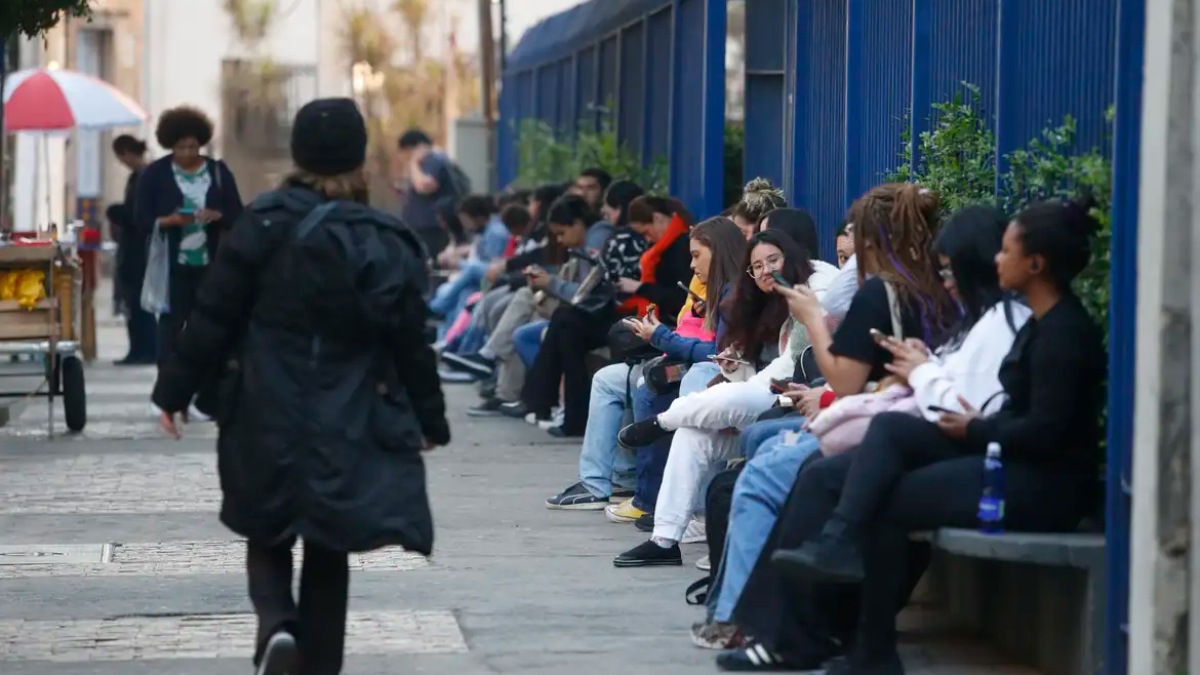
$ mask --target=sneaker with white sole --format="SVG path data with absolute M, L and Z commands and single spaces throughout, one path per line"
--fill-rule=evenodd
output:
M 683 536 L 680 541 L 681 544 L 695 544 L 707 542 L 705 521 L 695 518 L 693 518 L 689 523 Z
M 268 641 L 264 649 L 262 658 L 256 671 L 256 675 L 299 675 L 299 654 L 295 638 L 290 632 L 283 630 L 273 634 Z
M 633 499 L 628 499 L 620 503 L 608 505 L 605 510 L 606 518 L 611 522 L 619 524 L 624 524 L 636 522 L 645 512 L 637 508 L 633 504 Z
M 746 643 L 745 636 L 738 627 L 730 623 L 711 621 L 693 624 L 691 631 L 691 637 L 693 644 L 703 649 L 718 650 L 737 649 Z
M 608 505 L 609 501 L 607 497 L 597 497 L 591 494 L 582 483 L 576 483 L 566 489 L 561 493 L 547 500 L 546 505 L 547 509 L 556 510 L 595 511 L 602 510 Z
M 696 562 L 695 565 L 698 570 L 706 572 L 711 572 L 711 558 L 708 554 Z

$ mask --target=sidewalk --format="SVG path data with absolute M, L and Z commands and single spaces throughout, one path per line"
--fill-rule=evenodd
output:
M 163 440 L 147 407 L 153 369 L 117 369 L 106 364 L 124 352 L 120 325 L 101 313 L 101 360 L 88 370 L 90 424 L 82 435 L 46 439 L 43 406 L 31 406 L 10 426 L 0 429 L 0 671 L 7 675 L 191 675 L 248 672 L 250 617 L 238 540 L 216 521 L 218 498 L 211 424 L 188 427 L 183 442 Z M 702 545 L 685 547 L 686 568 L 617 570 L 610 559 L 644 538 L 630 526 L 609 524 L 600 513 L 548 512 L 542 501 L 575 479 L 579 444 L 563 445 L 531 426 L 509 420 L 474 420 L 464 415 L 475 396 L 469 387 L 448 387 L 454 443 L 427 456 L 437 535 L 436 555 L 429 561 L 393 550 L 356 557 L 347 673 L 520 674 L 577 672 L 664 675 L 714 671 L 713 654 L 691 646 L 686 631 L 702 614 L 684 603 L 684 588 L 702 574 L 690 566 L 704 554 Z M 986 650 L 918 641 L 904 647 L 910 673 L 925 675 L 1025 672 L 989 667 L 998 661 Z

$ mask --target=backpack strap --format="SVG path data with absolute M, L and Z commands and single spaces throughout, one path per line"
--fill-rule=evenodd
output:
M 337 201 L 328 201 L 313 209 L 297 226 L 294 234 L 297 240 L 303 240 L 341 203 Z

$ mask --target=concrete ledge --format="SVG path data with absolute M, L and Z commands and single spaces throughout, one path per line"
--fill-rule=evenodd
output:
M 933 545 L 949 553 L 967 557 L 1050 566 L 1070 567 L 1090 570 L 1104 566 L 1105 542 L 1103 535 L 1095 534 L 1044 534 L 1024 533 L 986 534 L 973 530 L 942 528 L 932 539 Z

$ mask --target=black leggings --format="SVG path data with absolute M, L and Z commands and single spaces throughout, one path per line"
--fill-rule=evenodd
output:
M 298 607 L 292 593 L 293 567 L 292 549 L 296 539 L 292 537 L 280 543 L 272 544 L 248 542 L 247 567 L 250 597 L 258 619 L 255 665 L 260 662 L 264 648 L 271 635 L 281 629 L 289 630 L 296 638 L 301 658 L 301 675 L 336 675 L 341 672 L 343 663 L 349 584 L 348 555 L 305 541 Z
M 545 417 L 559 400 L 559 382 L 563 384 L 564 431 L 571 435 L 582 435 L 586 427 L 591 389 L 591 378 L 587 368 L 586 359 L 588 353 L 606 344 L 608 331 L 615 317 L 611 310 L 594 313 L 587 313 L 564 304 L 553 313 L 536 358 L 526 377 L 523 399 L 532 412 Z
M 857 643 L 869 653 L 882 655 L 895 649 L 895 616 L 908 599 L 928 559 L 928 546 L 910 543 L 909 533 L 946 527 L 975 527 L 982 484 L 982 457 L 944 435 L 934 424 L 902 413 L 887 413 L 874 418 L 861 446 L 842 455 L 814 460 L 801 471 L 762 559 L 752 575 L 735 618 L 743 628 L 784 654 L 802 657 L 831 650 L 832 640 L 844 638 L 846 630 L 854 623 L 854 612 L 845 609 L 861 592 L 861 618 Z M 1095 476 L 1076 470 L 1009 460 L 1005 462 L 1006 496 L 1005 527 L 1015 531 L 1063 531 L 1073 529 L 1084 514 Z M 802 587 L 786 584 L 765 562 L 773 550 L 796 547 L 817 535 L 833 513 L 860 527 L 865 539 L 865 580 L 861 588 L 830 584 L 807 584 Z

